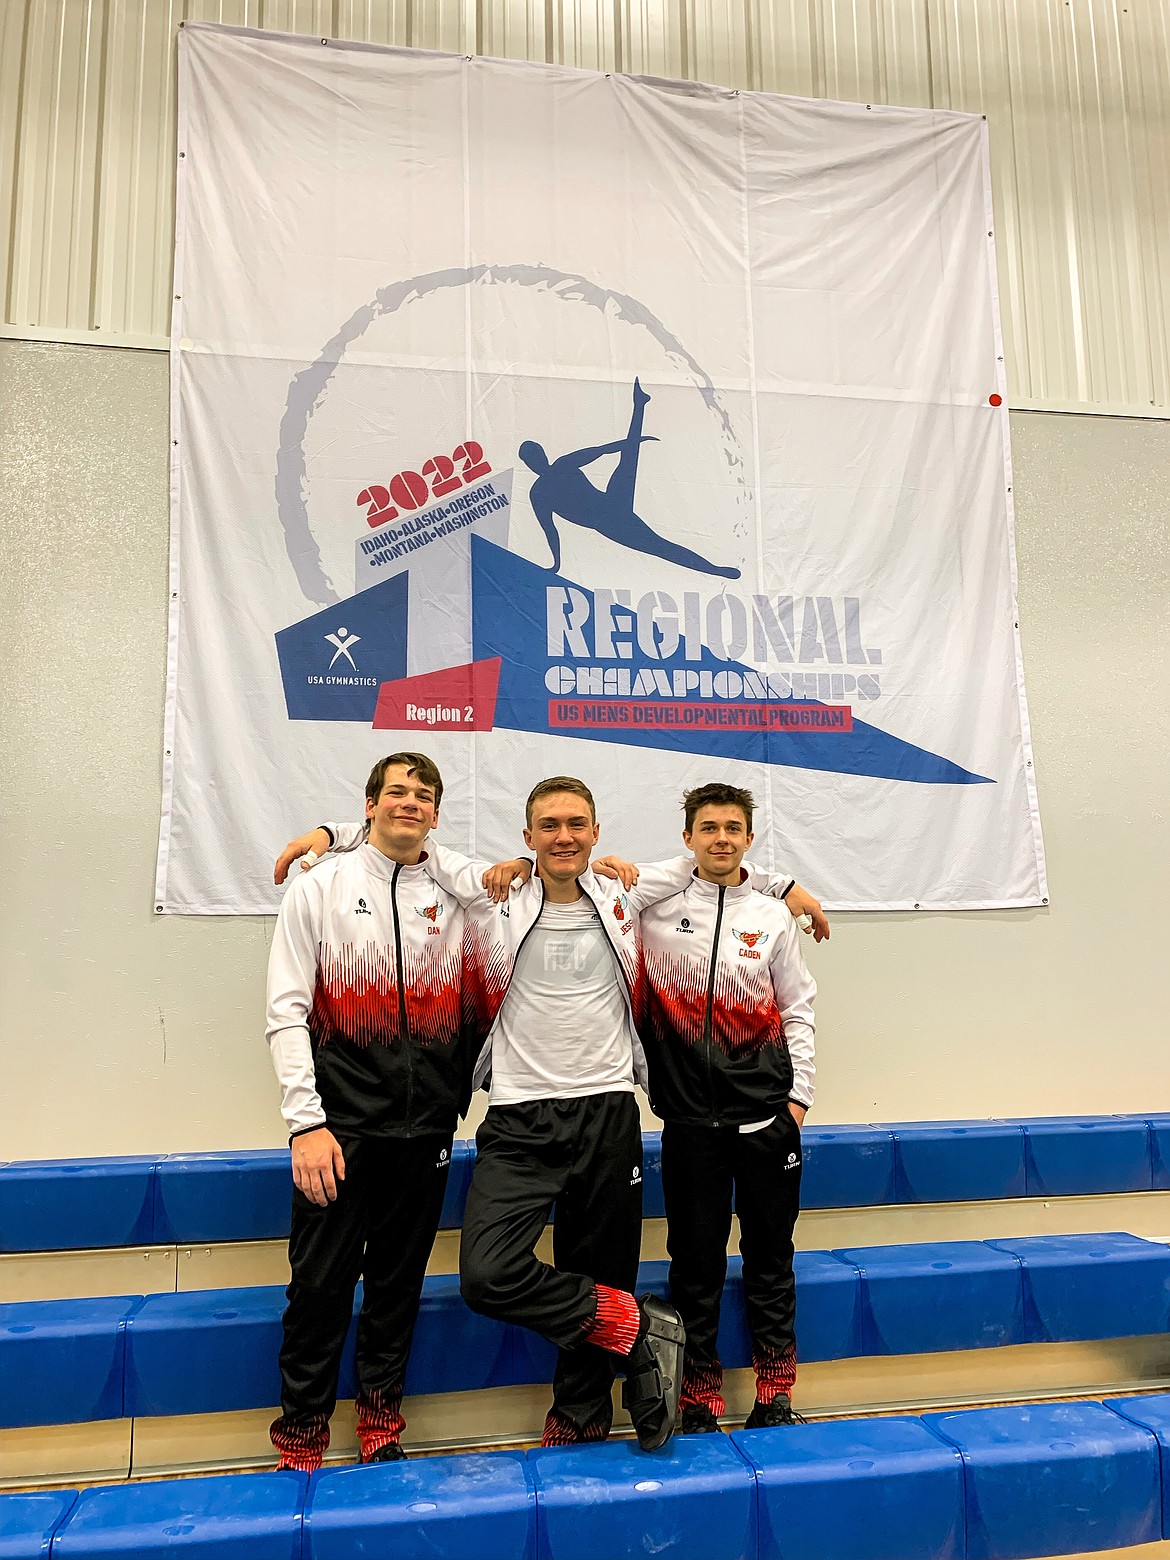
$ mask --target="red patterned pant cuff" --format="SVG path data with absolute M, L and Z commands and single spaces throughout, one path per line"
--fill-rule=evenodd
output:
M 716 1361 L 712 1364 L 701 1366 L 685 1363 L 679 1402 L 684 1409 L 688 1404 L 705 1406 L 717 1419 L 727 1411 L 722 1391 L 723 1373 L 721 1362 Z
M 324 1454 L 329 1445 L 330 1433 L 328 1420 L 322 1415 L 298 1422 L 291 1421 L 284 1415 L 270 1425 L 270 1438 L 274 1447 L 279 1454 L 278 1470 L 289 1469 L 309 1473 L 317 1471 L 322 1465 Z
M 790 1396 L 796 1379 L 797 1365 L 795 1348 L 790 1347 L 781 1351 L 753 1352 L 753 1365 L 757 1379 L 756 1392 L 757 1400 L 764 1405 L 770 1404 L 779 1395 Z
M 609 1423 L 602 1420 L 593 1420 L 581 1428 L 576 1422 L 554 1408 L 547 1413 L 541 1444 L 545 1446 L 564 1446 L 603 1441 L 608 1437 Z
M 357 1419 L 356 1430 L 362 1462 L 367 1461 L 387 1444 L 398 1443 L 406 1422 L 401 1413 L 402 1387 L 392 1390 L 360 1393 L 357 1399 Z

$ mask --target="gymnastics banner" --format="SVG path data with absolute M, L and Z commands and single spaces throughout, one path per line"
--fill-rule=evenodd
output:
M 644 861 L 678 850 L 683 790 L 713 778 L 749 786 L 758 801 L 756 859 L 792 871 L 832 908 L 1036 906 L 1048 896 L 1017 630 L 1009 450 L 984 125 L 978 116 L 799 100 L 686 84 L 186 24 L 181 34 L 172 429 L 172 613 L 157 909 L 187 913 L 267 913 L 279 903 L 270 864 L 284 841 L 325 818 L 361 818 L 364 780 L 375 759 L 398 749 L 430 753 L 446 779 L 438 839 L 494 860 L 521 850 L 524 796 L 545 775 L 580 775 L 596 793 L 604 848 Z

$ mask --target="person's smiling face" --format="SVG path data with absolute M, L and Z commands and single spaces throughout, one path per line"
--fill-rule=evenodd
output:
M 754 839 L 754 834 L 748 831 L 745 813 L 739 805 L 709 803 L 699 808 L 695 815 L 691 830 L 683 835 L 684 842 L 694 854 L 701 879 L 725 886 L 734 886 L 740 882 L 742 859 Z
M 584 798 L 568 792 L 553 792 L 540 798 L 533 804 L 531 824 L 524 830 L 525 841 L 535 854 L 541 877 L 562 884 L 576 880 L 588 866 L 593 847 L 598 840 L 599 830 L 588 803 Z
M 388 856 L 398 861 L 415 860 L 427 835 L 439 818 L 434 788 L 403 765 L 394 764 L 387 767 L 377 801 L 366 800 L 366 814 L 370 822 L 369 843 Z

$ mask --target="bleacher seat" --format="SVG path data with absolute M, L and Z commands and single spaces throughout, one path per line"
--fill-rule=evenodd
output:
M 154 1220 L 155 1239 L 159 1243 L 200 1243 L 288 1238 L 292 1198 L 291 1160 L 288 1148 L 230 1153 L 171 1154 L 158 1162 L 155 1181 Z
M 0 1252 L 35 1252 L 151 1244 L 153 1240 L 153 1190 L 156 1158 L 131 1156 L 114 1158 L 10 1162 L 0 1169 Z
M 288 1148 L 239 1152 L 171 1155 L 158 1161 L 154 1193 L 153 1236 L 158 1243 L 208 1243 L 286 1239 L 290 1230 L 293 1189 Z M 462 1223 L 475 1144 L 457 1140 L 452 1146 L 450 1171 L 439 1227 L 458 1228 Z
M 797 1252 L 794 1260 L 797 1294 L 797 1323 L 800 1341 L 800 1359 L 806 1363 L 850 1357 L 860 1353 L 861 1279 L 856 1267 L 826 1252 Z M 741 1258 L 730 1256 L 721 1306 L 718 1345 L 720 1359 L 727 1369 L 750 1366 L 751 1348 L 743 1291 Z M 667 1288 L 664 1274 L 661 1291 L 665 1297 Z M 651 1266 L 643 1263 L 642 1272 Z
M 306 1476 L 289 1471 L 125 1484 L 83 1491 L 53 1545 L 53 1560 L 112 1560 L 123 1556 L 137 1560 L 172 1560 L 176 1552 L 224 1560 L 301 1560 L 302 1517 L 307 1488 Z
M 1021 1268 L 1018 1260 L 979 1241 L 878 1246 L 834 1251 L 833 1255 L 857 1266 L 862 1276 L 862 1353 L 899 1355 L 1007 1345 L 1032 1341 L 1024 1332 Z
M 1151 1116 L 1147 1120 L 1151 1135 L 1151 1153 L 1152 1189 L 1157 1190 L 1170 1190 L 1170 1112 Z
M 889 1126 L 894 1146 L 896 1200 L 900 1203 L 926 1203 L 1021 1198 L 1026 1192 L 1023 1128 L 1003 1122 L 973 1121 L 960 1122 L 926 1121 Z
M 853 1356 L 859 1352 L 860 1280 L 856 1267 L 825 1252 L 797 1252 L 794 1259 L 801 1358 L 805 1363 Z M 718 1348 L 725 1369 L 748 1367 L 752 1360 L 742 1282 L 742 1258 L 729 1255 L 720 1311 Z M 516 1383 L 540 1383 L 550 1381 L 556 1358 L 556 1348 L 526 1329 L 513 1328 L 515 1359 L 512 1380 Z M 668 1261 L 640 1263 L 637 1291 L 668 1298 Z
M 313 1479 L 305 1516 L 303 1560 L 351 1560 L 384 1555 L 399 1560 L 530 1560 L 535 1555 L 536 1499 L 529 1463 L 522 1452 L 500 1452 L 420 1459 L 394 1464 L 326 1472 Z
M 40 1493 L 17 1494 L 0 1497 L 0 1560 L 48 1560 L 54 1535 L 63 1523 L 78 1497 L 75 1489 Z
M 962 1560 L 965 1555 L 965 1522 L 962 1460 L 957 1450 L 929 1432 L 918 1418 L 894 1417 L 809 1424 L 793 1435 L 769 1430 L 737 1431 L 730 1438 L 755 1470 L 759 1493 L 759 1560 Z
M 802 1130 L 802 1153 L 801 1202 L 804 1209 L 826 1209 L 891 1204 L 895 1201 L 894 1142 L 891 1130 L 868 1126 L 847 1125 L 826 1128 L 806 1127 Z
M 1151 1432 L 1157 1440 L 1160 1453 L 1162 1480 L 1162 1537 L 1170 1540 L 1170 1393 L 1106 1399 L 1105 1406 L 1129 1421 Z
M 529 1452 L 537 1489 L 538 1560 L 644 1560 L 647 1555 L 668 1554 L 671 1560 L 757 1560 L 757 1498 L 754 1472 L 729 1439 L 724 1435 L 676 1436 L 661 1451 L 646 1455 L 631 1442 L 611 1441 L 603 1445 L 537 1449 Z
M 788 1430 L 676 1438 L 659 1453 L 643 1454 L 629 1439 L 593 1446 L 413 1459 L 403 1464 L 324 1471 L 309 1481 L 297 1474 L 241 1474 L 124 1484 L 74 1493 L 0 1495 L 0 1560 L 53 1556 L 55 1560 L 168 1560 L 177 1552 L 224 1560 L 453 1560 L 473 1553 L 481 1560 L 620 1560 L 664 1553 L 678 1560 L 1008 1560 L 1155 1544 L 1164 1536 L 1159 1448 L 1170 1449 L 1170 1395 L 905 1416 L 831 1421 Z
M 471 1311 L 461 1300 L 458 1275 L 431 1275 L 425 1280 L 406 1378 L 407 1394 L 425 1394 L 510 1385 L 527 1379 L 550 1380 L 548 1375 L 531 1378 L 523 1374 L 515 1358 L 516 1334 L 527 1330 L 512 1328 Z
M 1014 1256 L 1022 1263 L 1027 1331 L 1036 1341 L 1065 1342 L 1162 1333 L 1170 1327 L 1170 1246 L 1122 1233 L 1032 1237 L 987 1242 L 996 1249 Z
M 125 1402 L 127 1416 L 221 1412 L 269 1406 L 279 1402 L 280 1384 L 278 1364 L 285 1293 L 278 1285 L 246 1288 L 170 1293 L 147 1296 L 127 1325 Z
M 0 1428 L 79 1423 L 122 1418 L 126 1320 L 142 1301 L 137 1296 L 74 1300 L 26 1302 L 0 1305 Z
M 991 1122 L 916 1122 L 878 1126 L 808 1127 L 804 1132 L 803 1206 L 806 1210 L 1015 1197 L 1081 1196 L 1170 1189 L 1170 1114 L 1147 1116 L 1044 1118 Z M 135 1245 L 279 1240 L 288 1235 L 291 1201 L 288 1150 L 264 1150 L 0 1164 L 0 1253 L 62 1251 Z M 455 1142 L 441 1226 L 450 1229 L 461 1227 L 475 1151 L 474 1142 Z M 644 1135 L 644 1218 L 663 1217 L 660 1132 Z M 1023 1182 L 1016 1149 L 1023 1146 Z
M 1026 1557 L 1070 1554 L 1156 1542 L 1162 1536 L 1159 1448 L 1153 1434 L 1096 1403 L 1043 1403 L 924 1415 L 924 1423 L 960 1450 L 965 1467 L 968 1560 L 1022 1560 Z
M 1023 1343 L 1072 1341 L 1159 1333 L 1170 1323 L 1170 1247 L 1126 1235 L 1025 1238 L 1017 1241 L 930 1243 L 795 1254 L 800 1357 L 807 1363 L 861 1356 L 925 1354 Z M 0 1308 L 0 1425 L 75 1423 L 104 1418 L 210 1413 L 272 1407 L 279 1399 L 278 1357 L 285 1290 L 277 1285 L 95 1300 L 29 1302 Z M 536 1334 L 474 1314 L 463 1304 L 455 1274 L 427 1277 L 406 1381 L 408 1395 L 425 1395 L 548 1382 L 554 1369 L 555 1349 Z M 740 1258 L 728 1258 L 718 1346 L 726 1369 L 746 1367 L 751 1362 Z M 354 1349 L 360 1285 L 341 1367 L 340 1396 L 355 1394 Z M 638 1290 L 666 1295 L 669 1264 L 651 1261 L 640 1266 Z
M 1032 1197 L 1078 1196 L 1147 1191 L 1152 1187 L 1150 1127 L 1146 1119 L 1117 1117 L 1067 1117 L 1063 1118 L 1017 1118 L 1024 1131 L 1028 1195 Z

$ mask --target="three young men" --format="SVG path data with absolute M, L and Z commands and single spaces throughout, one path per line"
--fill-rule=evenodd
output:
M 647 870 L 628 891 L 602 883 L 588 867 L 598 830 L 592 796 L 580 781 L 559 776 L 536 787 L 528 801 L 525 839 L 537 856 L 537 875 L 496 904 L 483 890 L 483 868 L 430 843 L 426 873 L 469 913 L 467 974 L 480 1031 L 488 1033 L 475 1081 L 491 1076 L 491 1105 L 479 1135 L 477 1163 L 462 1234 L 462 1290 L 473 1308 L 535 1328 L 561 1347 L 545 1441 L 552 1444 L 605 1438 L 611 1419 L 610 1392 L 615 1367 L 626 1374 L 625 1398 L 643 1446 L 661 1445 L 673 1429 L 680 1387 L 682 1329 L 677 1314 L 653 1299 L 634 1300 L 641 1218 L 641 1135 L 632 1086 L 645 1081 L 644 1056 L 630 1018 L 639 978 L 637 915 L 656 900 L 684 889 L 694 869 L 690 858 Z M 538 1262 L 532 1250 L 554 1206 L 555 1267 Z M 278 864 L 277 879 L 311 841 L 311 835 L 289 846 Z M 701 1314 L 697 1372 L 709 1371 L 707 1347 Z M 781 1377 L 774 1368 L 759 1379 L 764 1396 Z M 499 893 L 519 864 L 508 862 L 495 882 Z M 772 891 L 798 892 L 788 879 Z M 737 882 L 742 848 L 733 863 Z

